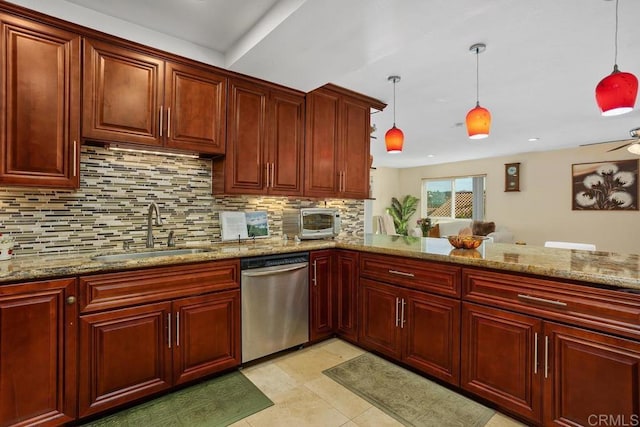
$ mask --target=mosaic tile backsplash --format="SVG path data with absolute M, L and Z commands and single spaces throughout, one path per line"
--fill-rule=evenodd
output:
M 118 152 L 99 147 L 82 146 L 80 188 L 74 191 L 11 187 L 0 188 L 0 232 L 11 236 L 16 240 L 15 256 L 121 249 L 124 241 L 129 241 L 133 248 L 144 247 L 146 240 L 147 215 L 149 203 L 156 202 L 160 209 L 163 225 L 152 227 L 157 246 L 165 246 L 169 232 L 174 231 L 177 245 L 192 243 L 214 243 L 220 241 L 220 228 L 218 212 L 228 210 L 239 211 L 268 210 L 270 234 L 277 237 L 282 235 L 282 210 L 288 208 L 323 206 L 340 208 L 343 235 L 363 234 L 364 214 L 364 202 L 360 200 L 331 200 L 323 201 L 275 197 L 211 196 L 211 160 L 195 159 L 139 153 Z

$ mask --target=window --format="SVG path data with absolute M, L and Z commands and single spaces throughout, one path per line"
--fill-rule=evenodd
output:
M 422 185 L 422 196 L 421 217 L 427 216 L 435 218 L 468 218 L 478 220 L 483 220 L 485 211 L 485 176 L 469 176 L 465 177 L 459 177 L 435 179 L 424 179 Z

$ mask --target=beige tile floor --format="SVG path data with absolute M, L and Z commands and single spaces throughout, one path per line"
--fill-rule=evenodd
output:
M 246 418 L 232 425 L 233 427 L 306 426 L 328 427 L 333 426 L 355 427 L 360 426 L 403 426 L 400 423 L 363 399 L 322 374 L 322 371 L 364 353 L 364 350 L 338 339 L 333 339 L 245 368 L 241 371 L 274 402 L 273 406 Z M 497 412 L 484 427 L 517 427 L 523 425 Z

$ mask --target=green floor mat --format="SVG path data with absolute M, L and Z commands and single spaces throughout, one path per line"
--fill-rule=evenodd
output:
M 409 426 L 430 426 L 439 427 L 452 426 L 467 427 L 484 426 L 495 412 L 438 384 L 371 354 L 367 353 L 324 371 L 324 374 L 366 400 L 403 424 Z
M 166 395 L 83 425 L 94 427 L 116 426 L 121 427 L 160 426 L 187 426 L 191 427 L 208 426 L 215 427 L 229 425 L 274 404 L 267 397 L 238 370 L 230 373 Z

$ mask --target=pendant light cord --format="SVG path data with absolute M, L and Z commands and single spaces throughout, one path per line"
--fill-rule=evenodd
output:
M 393 127 L 397 126 L 396 125 L 396 121 L 395 123 L 396 117 L 396 78 L 394 78 L 393 81 L 393 99 L 394 103 L 393 116 Z
M 479 47 L 476 47 L 476 99 L 477 101 L 476 106 L 479 106 Z
M 617 68 L 617 63 L 618 43 L 618 1 L 620 0 L 616 0 L 615 13 L 615 30 L 614 51 L 614 68 L 618 69 Z

